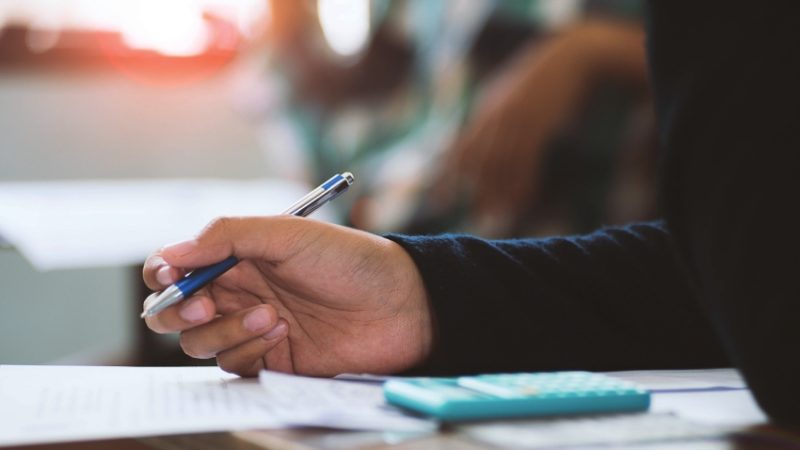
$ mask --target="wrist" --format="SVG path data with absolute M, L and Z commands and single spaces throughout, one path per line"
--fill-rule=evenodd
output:
M 421 274 L 415 262 L 405 249 L 395 242 L 389 241 L 393 252 L 396 256 L 393 259 L 399 262 L 398 267 L 402 267 L 399 284 L 404 287 L 402 296 L 399 300 L 401 304 L 401 313 L 408 329 L 411 354 L 409 360 L 409 369 L 422 365 L 431 355 L 435 340 L 435 317 L 431 302 Z

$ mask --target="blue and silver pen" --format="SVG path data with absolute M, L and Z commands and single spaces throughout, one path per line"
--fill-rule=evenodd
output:
M 200 289 L 236 265 L 240 261 L 234 256 L 230 256 L 224 260 L 208 266 L 196 269 L 177 282 L 161 292 L 150 297 L 144 302 L 144 310 L 140 317 L 144 318 L 157 314 L 168 307 L 186 298 L 190 297 Z M 334 176 L 324 183 L 307 194 L 282 213 L 285 214 L 305 217 L 320 207 L 338 196 L 349 188 L 355 182 L 352 173 L 346 172 Z

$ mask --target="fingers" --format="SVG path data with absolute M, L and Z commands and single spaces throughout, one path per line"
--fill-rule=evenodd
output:
M 179 332 L 211 321 L 216 316 L 216 307 L 214 301 L 209 297 L 202 295 L 196 295 L 191 298 L 176 305 L 171 306 L 158 314 L 154 316 L 150 316 L 145 318 L 146 323 L 149 328 L 158 333 L 170 333 Z M 148 299 L 158 294 L 153 293 Z
M 144 264 L 143 273 L 144 282 L 150 289 L 161 290 L 183 277 L 187 270 L 218 262 L 232 255 L 237 255 L 240 259 L 255 258 L 270 261 L 280 261 L 297 252 L 314 235 L 313 231 L 321 232 L 322 223 L 290 216 L 274 216 L 276 217 L 220 218 L 213 221 L 203 230 L 197 238 L 166 246 L 148 258 Z
M 219 365 L 226 371 L 243 375 L 254 375 L 268 363 L 277 370 L 292 372 L 292 365 L 287 337 L 289 324 L 281 318 L 273 306 L 258 303 L 274 295 L 267 284 L 252 283 L 252 279 L 260 279 L 261 273 L 244 262 L 230 271 L 199 294 L 154 316 L 145 318 L 148 327 L 159 333 L 181 332 L 180 344 L 186 354 L 196 358 L 218 358 Z M 289 216 L 280 217 L 224 218 L 213 221 L 197 238 L 165 247 L 147 259 L 143 272 L 144 281 L 150 289 L 161 290 L 184 276 L 184 271 L 214 263 L 234 254 L 241 259 L 255 259 L 269 263 L 283 261 L 309 245 L 325 231 L 325 224 Z
M 159 252 L 147 258 L 143 268 L 143 279 L 148 288 L 155 290 L 161 290 L 177 281 L 184 276 L 184 270 L 168 265 Z
M 278 341 L 275 345 L 264 357 L 263 359 L 266 363 L 266 369 L 287 373 L 297 373 L 297 368 L 294 366 L 292 358 L 290 340 L 288 337 L 288 325 L 286 337 L 288 338 Z
M 261 369 L 280 370 L 286 372 L 291 372 L 291 361 L 288 350 L 288 324 L 284 319 L 280 319 L 277 325 L 267 333 L 247 341 L 233 348 L 217 353 L 217 363 L 219 367 L 228 372 L 244 376 L 255 376 Z
M 180 342 L 182 348 L 186 354 L 195 358 L 204 359 L 216 356 L 220 353 L 238 346 L 257 337 L 267 334 L 275 328 L 279 322 L 277 311 L 270 305 L 261 305 L 239 311 L 233 314 L 219 317 L 208 323 L 185 330 L 181 333 Z M 289 329 L 284 324 L 281 328 Z
M 279 319 L 276 309 L 269 305 L 260 305 L 236 311 L 225 316 L 215 317 L 215 302 L 204 295 L 197 295 L 186 301 L 167 309 L 155 316 L 146 318 L 147 325 L 156 332 L 163 333 L 181 332 L 180 345 L 187 355 L 201 359 L 217 357 L 220 367 L 229 372 L 245 376 L 255 376 L 261 368 L 269 367 L 273 370 L 292 372 L 291 360 L 288 350 L 288 345 L 279 345 L 288 335 L 288 323 L 283 319 Z M 268 359 L 264 357 L 270 351 L 274 352 L 268 367 L 265 363 Z
M 321 231 L 322 223 L 291 216 L 276 216 L 270 217 L 220 218 L 212 221 L 197 238 L 164 247 L 159 254 L 170 266 L 190 268 L 203 266 L 217 262 L 234 254 L 241 259 L 259 259 L 269 261 L 281 261 L 300 250 Z

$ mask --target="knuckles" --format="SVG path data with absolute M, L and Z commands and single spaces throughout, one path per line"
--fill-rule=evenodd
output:
M 160 249 L 158 252 L 151 255 L 146 259 L 144 265 L 143 263 L 142 276 L 143 280 L 148 288 L 153 289 L 158 289 L 161 287 L 156 278 L 156 273 L 160 268 L 166 264 L 166 263 L 161 255 L 160 256 Z
M 240 222 L 243 219 L 231 217 L 217 217 L 206 225 L 200 234 L 200 237 L 215 236 L 229 236 L 231 235 L 236 223 Z

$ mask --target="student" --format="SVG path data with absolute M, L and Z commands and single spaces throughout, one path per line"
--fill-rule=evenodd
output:
M 665 221 L 602 230 L 590 235 L 539 240 L 488 241 L 466 236 L 413 237 L 393 235 L 382 237 L 347 228 L 291 217 L 224 219 L 214 222 L 195 239 L 167 247 L 147 259 L 143 278 L 152 289 L 160 289 L 179 278 L 182 268 L 202 266 L 234 254 L 245 260 L 200 294 L 147 320 L 155 332 L 181 332 L 181 343 L 187 354 L 204 359 L 216 356 L 222 369 L 248 376 L 263 368 L 314 375 L 331 375 L 341 372 L 399 372 L 411 370 L 432 374 L 569 369 L 640 369 L 737 365 L 741 369 L 762 408 L 776 421 L 800 420 L 800 363 L 793 353 L 800 343 L 800 297 L 795 281 L 800 251 L 800 216 L 795 212 L 800 186 L 800 107 L 799 3 L 794 1 L 758 2 L 728 1 L 687 2 L 662 1 L 649 4 L 649 56 L 664 153 L 662 193 Z
M 644 105 L 650 105 L 643 30 L 639 21 L 595 18 L 576 23 L 552 35 L 533 40 L 516 54 L 481 91 L 481 100 L 472 106 L 469 120 L 429 183 L 431 187 L 422 191 L 421 200 L 415 216 L 403 230 L 421 231 L 424 235 L 447 224 L 457 224 L 459 228 L 484 237 L 503 238 L 542 234 L 543 229 L 591 231 L 607 215 L 586 206 L 600 204 L 613 173 L 642 176 L 646 170 L 621 165 L 624 146 L 641 161 L 650 160 L 651 145 L 630 145 L 635 116 L 640 122 Z M 565 173 L 580 173 L 583 165 L 593 166 L 592 176 L 583 180 L 573 192 L 574 183 L 563 179 Z M 645 193 L 640 204 L 625 206 L 640 220 L 646 213 L 648 197 Z M 545 176 L 548 170 L 561 171 L 562 177 Z

